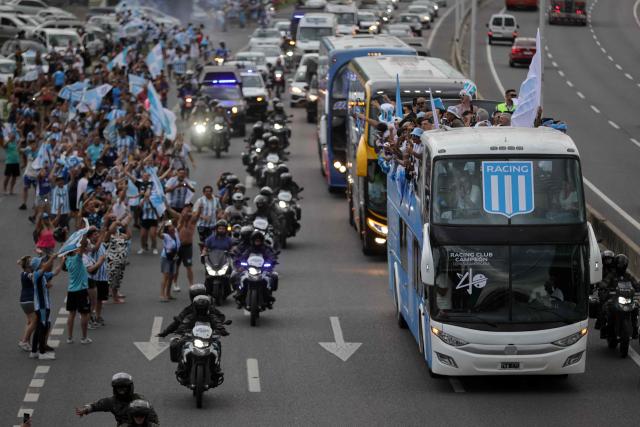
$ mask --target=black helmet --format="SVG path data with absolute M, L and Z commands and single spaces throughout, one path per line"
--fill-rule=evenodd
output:
M 128 413 L 130 417 L 148 417 L 151 413 L 151 406 L 149 402 L 141 399 L 136 399 L 129 404 Z
M 269 198 L 273 197 L 273 191 L 270 186 L 265 186 L 261 188 L 259 194 Z
M 262 129 L 263 125 L 263 122 L 261 121 L 257 121 L 253 124 L 252 128 L 255 129 L 257 128 Z
M 243 226 L 240 231 L 240 237 L 243 241 L 247 241 L 251 236 L 253 232 L 254 231 L 252 226 L 246 225 L 247 226 Z
M 268 201 L 267 197 L 263 195 L 259 194 L 254 198 L 254 202 L 256 209 L 259 209 L 267 207 Z
M 222 219 L 221 219 L 217 221 L 214 228 L 223 227 L 226 229 L 228 226 L 228 222 L 226 220 Z
M 192 307 L 197 317 L 206 316 L 209 312 L 211 305 L 211 300 L 209 296 L 205 295 L 200 295 L 195 297 L 192 303 Z
M 280 183 L 282 187 L 286 186 L 291 184 L 293 180 L 291 174 L 287 172 L 280 174 Z
M 233 175 L 228 175 L 226 178 L 226 183 L 230 186 L 232 187 L 239 183 L 239 180 L 237 176 L 232 174 Z
M 133 394 L 134 388 L 133 379 L 131 375 L 127 373 L 121 372 L 113 375 L 111 385 L 112 385 L 113 393 L 118 399 L 125 400 L 129 400 Z
M 273 99 L 272 97 L 272 102 L 275 108 L 275 105 L 281 102 L 279 98 L 278 97 L 274 97 Z
M 278 102 L 274 104 L 274 111 L 278 113 L 284 113 L 284 105 L 280 102 Z
M 267 140 L 267 145 L 271 146 L 272 145 L 279 145 L 280 141 L 280 139 L 276 136 L 270 136 Z
M 617 276 L 618 275 L 622 275 L 625 273 L 629 263 L 629 260 L 627 256 L 623 254 L 617 254 L 614 261 Z
M 264 235 L 261 231 L 257 230 L 253 231 L 250 237 L 250 242 L 253 246 L 258 239 L 264 243 Z
M 203 284 L 194 284 L 189 287 L 189 293 L 190 301 L 193 302 L 194 298 L 198 296 L 199 295 L 206 295 L 206 286 Z
M 244 195 L 246 192 L 246 187 L 244 184 L 240 183 L 239 183 L 235 185 L 233 189 L 234 193 L 240 193 Z
M 274 135 L 271 132 L 267 131 L 262 134 L 262 140 L 266 142 L 267 141 Z
M 285 164 L 280 164 L 279 166 L 278 164 L 277 170 L 278 174 L 282 175 L 282 174 L 290 172 L 288 166 Z
M 602 257 L 603 267 L 605 270 L 614 268 L 614 264 L 615 254 L 613 251 L 609 250 L 604 250 L 602 253 Z

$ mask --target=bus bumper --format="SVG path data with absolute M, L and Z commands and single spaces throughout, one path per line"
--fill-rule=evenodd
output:
M 550 343 L 556 340 L 572 334 L 566 331 L 567 327 L 544 331 L 535 331 L 534 335 L 543 332 L 550 332 L 548 338 L 543 340 L 522 340 L 530 342 L 514 345 L 513 334 L 506 334 L 504 344 L 476 344 L 472 342 L 464 346 L 454 347 L 445 343 L 431 332 L 431 369 L 433 373 L 446 376 L 508 375 L 560 375 L 584 373 L 586 362 L 586 349 L 587 339 L 586 335 L 574 344 L 567 347 L 560 347 Z M 575 332 L 578 328 L 577 324 L 569 327 Z M 450 331 L 452 327 L 447 324 L 445 330 Z M 522 337 L 527 337 L 528 333 L 520 333 Z M 558 334 L 558 329 L 563 330 Z M 473 331 L 477 333 L 484 331 Z

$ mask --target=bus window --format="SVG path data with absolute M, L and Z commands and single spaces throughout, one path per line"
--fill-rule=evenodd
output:
M 579 164 L 576 159 L 569 158 L 559 159 L 494 159 L 444 159 L 435 161 L 431 206 L 434 223 L 447 224 L 517 225 L 548 224 L 576 224 L 585 222 L 585 212 Z
M 421 252 L 420 245 L 417 239 L 414 236 L 413 243 L 413 274 L 412 278 L 417 294 L 422 297 L 423 295 L 423 284 L 421 278 L 420 265 L 421 267 Z
M 400 241 L 399 255 L 402 267 L 406 272 L 408 265 L 408 246 L 407 242 L 408 236 L 408 228 L 405 222 L 401 219 L 399 219 L 399 243 Z
M 378 162 L 373 161 L 368 163 L 367 195 L 367 207 L 378 215 L 386 216 L 387 208 L 387 197 L 386 176 L 379 166 Z
M 429 148 L 425 146 L 425 150 L 423 160 L 423 170 L 422 175 L 424 180 L 424 184 L 422 192 L 423 196 L 423 218 L 430 218 L 429 214 L 430 206 L 431 182 L 431 153 Z

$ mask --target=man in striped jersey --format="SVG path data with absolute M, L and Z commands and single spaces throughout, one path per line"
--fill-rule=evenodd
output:
M 198 230 L 201 249 L 204 244 L 205 240 L 211 235 L 215 227 L 216 222 L 220 214 L 221 208 L 219 200 L 213 196 L 213 187 L 207 184 L 203 189 L 203 195 L 195 202 L 193 209 L 194 214 L 198 216 L 197 228 Z
M 149 236 L 151 239 L 151 245 L 154 256 L 158 254 L 157 245 L 157 230 L 159 217 L 157 212 L 150 199 L 151 194 L 151 190 L 149 189 L 142 195 L 142 199 L 140 203 L 141 215 L 141 219 L 140 223 L 141 229 L 141 247 L 137 253 L 140 255 L 149 250 L 148 244 Z
M 185 206 L 189 192 L 196 192 L 189 181 L 186 177 L 186 170 L 183 168 L 179 168 L 176 175 L 168 180 L 165 187 L 165 193 L 168 195 L 170 207 L 177 212 L 181 212 Z
M 103 302 L 109 299 L 109 288 L 107 266 L 105 262 L 106 258 L 106 248 L 103 242 L 105 236 L 106 230 L 101 232 L 96 229 L 87 233 L 87 237 L 89 242 L 87 251 L 83 256 L 83 262 L 89 274 L 88 285 L 89 294 L 91 305 L 91 316 L 89 322 L 89 329 L 95 329 L 100 326 L 104 326 L 104 321 L 101 315 L 102 311 Z
M 56 184 L 51 193 L 51 213 L 53 217 L 57 217 L 58 219 L 57 225 L 61 227 L 67 227 L 69 222 L 70 206 L 69 193 L 68 184 L 65 184 L 64 176 L 58 175 L 55 180 L 55 184 Z

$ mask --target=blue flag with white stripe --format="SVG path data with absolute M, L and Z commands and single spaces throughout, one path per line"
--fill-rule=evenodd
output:
M 116 65 L 120 67 L 125 67 L 127 66 L 127 62 L 126 60 L 128 52 L 129 47 L 127 45 L 123 50 L 114 57 L 107 65 L 107 68 L 110 72 Z
M 399 76 L 400 75 L 396 74 L 396 94 L 395 98 L 396 106 L 396 112 L 395 117 L 396 117 L 401 120 L 403 119 L 403 110 L 402 105 L 400 87 Z
M 482 161 L 483 208 L 486 212 L 492 214 L 497 214 L 512 218 L 513 216 L 531 213 L 535 209 L 534 196 L 533 162 L 529 161 Z
M 433 97 L 431 89 L 429 89 L 430 95 L 430 101 L 433 120 L 433 124 L 435 129 L 439 129 L 440 127 L 438 111 Z
M 138 189 L 133 182 L 129 179 L 127 181 L 127 190 L 126 197 L 128 198 L 130 207 L 131 206 L 138 206 L 139 204 L 139 191 Z
M 160 180 L 156 173 L 156 169 L 151 167 L 147 167 L 146 170 L 150 175 L 150 178 L 153 184 L 151 192 L 150 201 L 156 212 L 159 217 L 163 215 L 166 210 L 165 197 L 164 189 Z
M 146 80 L 144 77 L 133 74 L 129 74 L 128 77 L 129 86 L 129 90 L 134 96 L 138 96 L 139 94 L 143 92 L 146 85 Z

